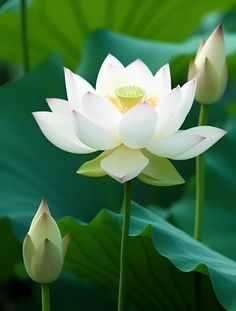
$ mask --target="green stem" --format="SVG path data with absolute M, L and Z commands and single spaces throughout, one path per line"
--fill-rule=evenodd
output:
M 42 311 L 50 311 L 50 291 L 49 284 L 41 284 L 41 289 L 42 305 Z
M 194 238 L 197 240 L 201 240 L 202 228 L 203 209 L 204 201 L 204 154 L 200 155 L 196 158 L 196 202 L 195 215 L 195 219 Z M 207 118 L 208 106 L 203 104 L 201 104 L 200 108 L 199 121 L 198 125 L 201 126 L 201 125 L 205 125 L 207 122 Z
M 27 17 L 26 4 L 25 0 L 20 0 L 20 4 L 21 22 L 21 29 L 22 35 L 21 33 L 22 41 L 22 47 L 23 63 L 23 67 L 24 73 L 27 73 L 29 69 L 29 64 L 28 49 L 28 45 L 27 26 Z
M 120 275 L 119 284 L 118 303 L 118 311 L 124 311 L 125 309 L 126 288 L 127 268 L 127 248 L 129 232 L 130 212 L 131 190 L 131 181 L 129 181 L 124 184 L 124 197 L 123 206 L 124 210 L 123 223 L 122 234 L 121 243 L 120 264 Z

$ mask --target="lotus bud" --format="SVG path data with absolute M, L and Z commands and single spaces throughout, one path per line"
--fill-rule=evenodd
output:
M 196 90 L 195 99 L 199 102 L 203 104 L 212 104 L 216 102 L 220 99 L 223 94 L 226 87 L 227 81 L 227 66 L 226 61 L 224 39 L 222 25 L 219 25 L 213 32 L 207 40 L 201 42 L 194 60 L 189 64 L 188 79 L 190 80 L 194 78 L 197 80 L 197 86 Z
M 56 222 L 51 215 L 49 209 L 45 200 L 43 199 L 31 223 L 31 225 L 23 243 L 23 254 L 24 264 L 28 274 L 35 281 L 41 284 L 47 284 L 56 280 L 60 275 L 63 265 L 65 256 L 70 239 L 70 235 L 68 233 L 62 240 L 61 234 Z

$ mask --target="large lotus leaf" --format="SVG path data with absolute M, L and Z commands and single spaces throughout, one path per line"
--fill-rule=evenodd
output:
M 236 298 L 232 289 L 236 287 L 236 262 L 231 260 L 208 248 L 159 217 L 154 212 L 133 203 L 128 247 L 128 273 L 127 288 L 129 300 L 141 310 L 221 310 L 212 290 L 211 281 L 216 296 L 222 305 L 228 310 L 236 310 Z M 89 224 L 79 223 L 71 217 L 67 217 L 58 222 L 63 233 L 71 232 L 72 238 L 66 261 L 66 268 L 74 272 L 81 278 L 87 279 L 117 291 L 119 270 L 119 259 L 121 232 L 122 215 L 103 209 Z
M 236 259 L 236 248 L 235 244 L 236 236 L 236 219 L 235 215 L 236 211 L 235 207 L 236 205 L 236 178 L 235 180 L 236 168 L 235 160 L 236 152 L 236 118 L 231 116 L 224 128 L 228 130 L 228 134 L 215 146 L 213 151 L 209 150 L 205 156 L 206 165 L 205 198 L 203 229 L 203 241 L 208 245 L 230 257 Z M 188 184 L 185 195 L 177 202 L 172 205 L 169 215 L 169 219 L 181 228 L 191 234 L 193 233 L 194 220 L 195 188 L 195 182 L 194 179 Z
M 149 0 L 143 1 L 123 0 L 110 1 L 102 0 L 97 1 L 91 0 L 84 1 L 80 0 L 67 1 L 61 0 L 35 0 L 29 5 L 28 12 L 28 27 L 30 55 L 30 64 L 33 65 L 41 61 L 53 51 L 61 51 L 66 64 L 71 67 L 75 67 L 78 63 L 84 39 L 88 33 L 100 28 L 106 28 L 142 38 L 177 41 L 182 40 L 192 33 L 199 24 L 203 16 L 212 11 L 228 10 L 235 4 L 233 0 L 218 1 L 212 0 L 199 1 L 189 4 L 189 0 Z M 1 16 L 0 23 L 0 38 L 1 44 L 0 59 L 20 63 L 22 58 L 19 52 L 21 37 L 19 14 L 16 10 L 4 10 Z
M 1 0 L 0 2 L 0 6 L 2 6 L 8 1 L 6 0 Z

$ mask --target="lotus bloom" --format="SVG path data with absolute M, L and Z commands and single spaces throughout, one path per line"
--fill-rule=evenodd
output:
M 227 82 L 227 68 L 225 52 L 224 39 L 222 27 L 221 25 L 217 27 L 206 41 L 202 41 L 196 55 L 195 59 L 190 63 L 188 77 L 189 79 L 196 78 L 197 81 L 196 98 L 197 101 L 203 104 L 210 104 L 214 103 L 220 99 L 225 89 Z
M 78 173 L 90 176 L 102 176 L 107 174 L 122 183 L 132 179 L 137 176 L 144 182 L 155 185 L 170 185 L 183 183 L 183 180 L 168 159 L 181 160 L 192 158 L 200 154 L 210 147 L 226 133 L 222 129 L 208 126 L 201 126 L 179 131 L 192 105 L 195 94 L 195 80 L 191 80 L 182 86 L 171 89 L 171 78 L 168 64 L 162 67 L 154 76 L 146 65 L 139 59 L 125 67 L 114 57 L 109 54 L 101 66 L 98 76 L 95 89 L 81 77 L 65 68 L 65 79 L 68 101 L 60 99 L 47 99 L 51 112 L 37 112 L 33 114 L 39 126 L 44 134 L 53 144 L 62 149 L 74 153 L 91 153 L 97 151 L 104 151 L 98 157 L 82 165 Z
M 38 210 L 32 221 L 29 231 L 26 236 L 23 243 L 23 257 L 26 270 L 30 277 L 35 281 L 41 284 L 47 284 L 56 280 L 60 274 L 62 269 L 65 255 L 70 238 L 68 234 L 62 239 L 59 229 L 56 222 L 52 217 L 48 208 L 47 204 L 44 199 L 40 205 Z

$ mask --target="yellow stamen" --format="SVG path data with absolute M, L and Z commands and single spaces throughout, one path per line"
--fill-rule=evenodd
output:
M 128 109 L 126 109 L 126 107 L 122 105 L 122 104 L 118 98 L 114 96 L 108 95 L 106 98 L 112 102 L 119 110 L 121 113 L 125 113 Z
M 149 96 L 151 97 L 145 97 L 144 100 L 146 102 L 151 106 L 154 107 L 157 105 L 157 97 L 153 96 Z

